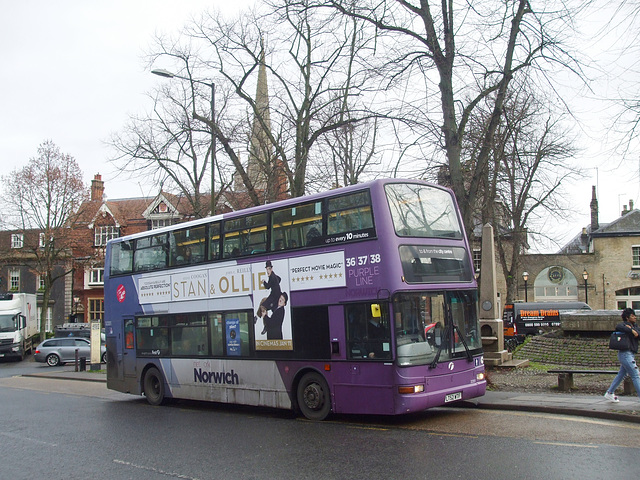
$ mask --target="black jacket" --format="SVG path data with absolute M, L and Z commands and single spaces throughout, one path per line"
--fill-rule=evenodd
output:
M 626 333 L 629 338 L 630 342 L 630 350 L 634 353 L 638 353 L 638 345 L 640 337 L 640 328 L 636 325 L 630 322 L 626 321 L 620 323 L 616 325 L 616 331 Z M 633 336 L 632 329 L 639 333 L 639 337 Z

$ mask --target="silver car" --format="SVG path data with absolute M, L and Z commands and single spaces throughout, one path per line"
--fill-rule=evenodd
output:
M 78 350 L 78 358 L 84 357 L 89 360 L 91 354 L 90 347 L 90 341 L 84 338 L 78 337 L 67 337 L 63 338 L 54 338 L 48 339 L 38 345 L 35 351 L 34 359 L 39 362 L 45 362 L 50 366 L 55 366 L 63 364 L 67 362 L 74 362 L 76 357 L 76 350 Z M 106 348 L 102 343 L 101 348 L 101 362 L 106 364 Z

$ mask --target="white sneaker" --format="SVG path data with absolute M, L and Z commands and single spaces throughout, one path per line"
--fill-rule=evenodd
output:
M 614 394 L 609 392 L 606 392 L 604 395 L 605 398 L 611 402 L 617 403 L 619 401 L 618 397 Z

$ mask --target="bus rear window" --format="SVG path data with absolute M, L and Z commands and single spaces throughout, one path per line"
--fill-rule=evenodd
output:
M 114 243 L 111 249 L 110 265 L 109 269 L 110 275 L 116 275 L 130 273 L 132 272 L 133 264 L 133 247 L 131 241 L 121 241 L 123 242 Z

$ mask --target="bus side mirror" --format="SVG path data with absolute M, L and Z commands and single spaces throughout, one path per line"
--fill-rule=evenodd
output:
M 374 318 L 380 318 L 381 316 L 381 309 L 379 304 L 371 304 L 371 313 Z

